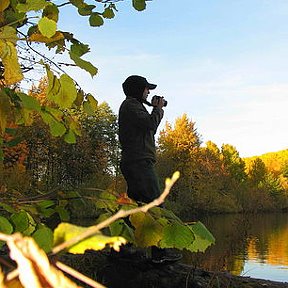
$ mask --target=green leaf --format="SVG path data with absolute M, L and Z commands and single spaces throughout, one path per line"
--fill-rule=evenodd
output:
M 55 209 L 51 208 L 45 208 L 47 209 L 43 209 L 40 211 L 41 215 L 47 218 L 51 217 L 55 212 Z
M 150 209 L 149 212 L 151 214 L 155 217 L 158 218 L 163 218 L 163 217 L 171 222 L 179 221 L 177 222 L 182 223 L 183 223 L 181 219 L 176 216 L 172 211 L 164 208 L 158 207 L 154 207 Z
M 49 123 L 51 135 L 55 137 L 62 136 L 64 135 L 66 131 L 66 127 L 61 123 L 53 119 L 55 121 L 53 121 Z
M 95 12 L 91 14 L 89 18 L 89 20 L 90 26 L 94 27 L 98 27 L 103 25 L 104 24 L 104 20 L 103 19 L 98 13 Z
M 7 118 L 11 109 L 10 103 L 10 99 L 3 89 L 1 89 L 0 92 L 0 132 L 5 130 L 7 122 Z
M 80 57 L 85 54 L 89 52 L 90 50 L 89 46 L 86 44 L 80 43 L 82 42 L 79 42 L 72 44 L 70 49 L 71 53 L 73 53 L 75 55 Z
M 36 204 L 37 210 L 39 210 L 42 215 L 48 218 L 49 217 L 55 213 L 55 209 L 50 207 L 55 206 L 55 202 L 51 200 L 44 200 Z
M 94 115 L 95 111 L 96 111 L 98 106 L 98 102 L 91 94 L 87 94 L 87 95 L 86 99 L 88 100 L 83 103 L 83 108 L 84 112 L 91 116 Z
M 59 206 L 58 205 L 55 209 L 55 210 L 58 214 L 61 220 L 61 221 L 65 222 L 70 220 L 70 214 L 68 210 L 63 207 Z
M 46 17 L 56 22 L 58 22 L 59 15 L 59 11 L 58 7 L 54 4 L 53 3 L 49 3 L 44 9 L 42 15 L 42 17 Z
M 81 7 L 85 6 L 85 4 L 83 0 L 70 0 L 70 3 L 74 6 L 78 8 Z
M 86 16 L 91 15 L 93 10 L 96 6 L 94 5 L 89 5 L 85 3 L 86 4 L 82 7 L 79 7 L 78 10 L 79 15 L 84 16 Z
M 53 73 L 50 69 L 48 65 L 46 65 L 46 71 L 48 80 L 47 95 L 48 100 L 52 100 L 53 102 L 54 97 L 59 93 L 61 85 L 60 86 L 60 82 L 58 79 Z
M 74 132 L 70 129 L 69 129 L 67 133 L 66 133 L 64 137 L 64 141 L 70 144 L 75 144 L 76 142 L 76 136 Z
M 13 223 L 17 232 L 21 232 L 27 230 L 29 226 L 29 222 L 27 214 L 25 211 L 22 211 L 11 215 L 11 220 Z
M 145 10 L 146 6 L 146 4 L 145 0 L 132 0 L 132 4 L 134 8 L 138 11 L 141 11 Z
M 102 14 L 103 17 L 107 19 L 111 19 L 115 17 L 115 13 L 114 13 L 113 9 L 112 9 L 109 7 L 107 7 Z
M 157 221 L 149 214 L 148 213 L 138 212 L 140 213 L 132 214 L 129 219 L 131 223 L 135 228 L 135 238 L 136 244 L 140 247 L 142 247 L 157 246 L 161 239 L 162 239 L 163 233 L 163 226 Z
M 89 73 L 92 77 L 96 75 L 98 71 L 98 69 L 92 64 L 88 61 L 82 59 L 78 56 L 76 55 L 71 52 L 69 53 L 71 60 L 73 60 L 76 65 L 82 69 L 83 69 Z
M 185 248 L 193 252 L 203 252 L 211 245 L 215 243 L 215 239 L 214 237 L 204 225 L 199 221 L 199 222 L 194 223 L 196 224 L 189 225 L 190 228 L 193 232 L 195 236 L 195 239 L 192 244 L 188 247 Z
M 18 95 L 22 102 L 23 107 L 25 107 L 27 109 L 34 110 L 40 112 L 41 108 L 41 106 L 38 100 L 35 98 L 26 94 L 20 92 Z
M 19 38 L 17 37 L 17 33 L 16 29 L 10 26 L 4 26 L 4 27 L 0 29 L 0 39 L 7 41 L 9 41 L 15 44 Z
M 42 201 L 37 203 L 37 206 L 41 209 L 45 209 L 51 207 L 55 205 L 55 202 L 51 200 L 44 200 Z
M 38 25 L 39 30 L 42 35 L 48 38 L 50 38 L 55 35 L 57 28 L 57 23 L 55 21 L 48 18 L 44 16 L 39 20 Z
M 19 12 L 38 11 L 44 8 L 47 4 L 46 0 L 26 0 L 26 2 L 25 4 L 21 4 L 19 3 L 16 7 L 16 8 L 18 11 Z
M 13 227 L 11 223 L 4 217 L 0 216 L 0 232 L 6 234 L 12 234 L 13 230 Z M 5 243 L 4 241 L 0 241 L 0 250 L 1 248 Z
M 20 212 L 12 214 L 11 216 L 11 220 L 15 227 L 15 231 L 23 233 L 25 235 L 30 235 L 34 232 L 36 224 L 34 220 L 31 216 L 30 214 L 25 211 L 20 211 Z
M 98 106 L 98 102 L 91 94 L 87 94 L 87 100 L 94 111 L 96 111 Z
M 184 224 L 181 224 L 177 222 L 176 222 L 164 227 L 163 239 L 161 241 L 160 246 L 163 248 L 176 248 L 181 250 L 185 248 L 191 244 L 195 238 L 193 233 L 189 227 Z
M 7 212 L 11 213 L 15 213 L 16 212 L 14 208 L 11 206 L 5 203 L 1 202 L 0 203 L 0 207 L 1 207 L 7 211 Z
M 45 110 L 41 110 L 40 112 L 40 116 L 41 116 L 43 121 L 48 125 L 54 121 L 55 121 L 55 120 L 51 114 L 46 112 Z
M 27 18 L 24 12 L 19 13 L 17 10 L 7 9 L 5 12 L 5 22 L 7 23 L 11 23 L 10 25 L 14 27 L 15 28 L 19 27 L 19 25 L 24 24 Z
M 80 127 L 79 122 L 72 120 L 71 121 L 69 124 L 69 128 L 75 135 L 80 136 L 82 135 L 81 130 L 81 125 Z
M 47 75 L 48 79 L 47 98 L 52 101 L 53 101 L 61 107 L 59 108 L 70 108 L 77 97 L 77 90 L 74 83 L 73 79 L 66 74 L 61 75 L 59 81 L 57 78 L 50 70 L 48 66 L 46 66 Z
M 57 96 L 57 102 L 55 101 L 61 108 L 70 108 L 77 97 L 77 91 L 73 79 L 66 74 L 62 74 L 60 77 L 60 85 L 61 85 L 59 93 Z
M 48 112 L 56 119 L 59 121 L 61 121 L 64 114 L 63 113 L 63 112 L 58 109 L 57 109 L 50 107 L 46 106 L 45 109 Z
M 105 236 L 99 232 L 93 236 L 88 238 L 77 244 L 69 248 L 68 252 L 75 254 L 83 254 L 86 250 L 90 249 L 97 250 L 102 250 L 108 245 L 112 247 L 117 251 L 121 245 L 126 243 L 126 240 L 122 237 L 111 237 Z M 89 229 L 89 228 L 78 226 L 67 223 L 60 223 L 54 232 L 54 245 L 57 245 L 76 237 L 80 235 Z
M 23 75 L 18 59 L 18 55 L 17 51 L 16 46 L 13 42 L 7 41 L 0 39 L 0 58 L 2 58 L 2 64 L 4 67 L 4 72 L 2 76 L 4 76 L 5 84 L 7 86 L 14 84 L 22 80 L 23 79 Z
M 101 192 L 99 196 L 100 199 L 110 200 L 117 201 L 117 197 L 111 193 L 109 192 L 103 191 L 105 192 Z
M 113 215 L 111 214 L 113 213 L 106 212 L 108 213 L 104 213 L 100 214 L 100 216 L 96 219 L 95 224 L 95 225 L 100 223 L 104 221 Z
M 114 212 L 119 208 L 119 204 L 117 202 L 117 197 L 110 193 L 106 192 L 102 192 L 99 196 L 99 197 L 95 203 L 95 206 L 100 209 L 103 209 Z
M 80 107 L 82 105 L 84 98 L 84 91 L 82 90 L 78 90 L 77 92 L 77 96 L 74 102 L 74 104 L 78 107 Z
M 132 243 L 135 242 L 135 238 L 133 229 L 127 225 L 123 219 L 121 219 L 112 223 L 109 227 L 111 235 L 112 236 L 120 236 L 124 237 L 127 241 Z
M 12 234 L 13 230 L 13 226 L 12 225 L 7 218 L 6 218 L 2 216 L 0 216 L 0 232 L 6 234 Z
M 94 115 L 94 111 L 95 112 L 93 108 L 91 106 L 89 101 L 84 101 L 83 104 L 83 108 L 84 112 L 88 114 L 90 116 Z
M 43 249 L 46 253 L 51 252 L 53 245 L 53 234 L 52 230 L 45 226 L 46 225 L 41 224 L 39 229 L 36 230 L 32 235 L 32 236 L 36 242 L 39 246 L 39 247 Z

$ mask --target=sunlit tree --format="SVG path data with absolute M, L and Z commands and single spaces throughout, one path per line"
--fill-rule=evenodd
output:
M 158 152 L 158 169 L 162 183 L 164 183 L 165 176 L 174 171 L 180 171 L 181 177 L 177 184 L 174 187 L 170 197 L 171 201 L 175 203 L 186 203 L 185 208 L 189 209 L 189 207 L 193 206 L 193 199 L 197 190 L 197 179 L 199 179 L 200 170 L 197 164 L 199 155 L 199 151 L 201 143 L 201 139 L 194 122 L 190 120 L 185 113 L 181 117 L 177 118 L 174 125 L 166 123 L 165 129 L 160 132 L 158 143 L 159 147 Z

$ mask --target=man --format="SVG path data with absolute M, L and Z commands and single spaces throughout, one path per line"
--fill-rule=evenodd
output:
M 128 77 L 122 85 L 126 98 L 122 103 L 119 110 L 119 138 L 122 150 L 120 167 L 123 175 L 127 183 L 127 193 L 130 198 L 138 202 L 148 203 L 159 197 L 161 193 L 157 176 L 155 172 L 154 165 L 156 161 L 155 134 L 158 127 L 163 117 L 165 101 L 163 97 L 158 97 L 158 99 L 152 99 L 152 103 L 147 102 L 147 98 L 151 90 L 155 89 L 157 85 L 149 83 L 146 78 L 137 75 L 133 75 Z M 156 247 L 152 247 L 152 262 L 157 263 L 176 261 L 180 259 L 182 255 L 170 253 L 167 249 L 160 249 Z M 151 114 L 147 111 L 143 104 L 153 106 Z
M 120 167 L 123 175 L 127 183 L 128 188 L 127 192 L 128 196 L 136 201 L 147 203 L 152 201 L 156 198 L 160 196 L 160 190 L 158 180 L 154 170 L 154 165 L 156 161 L 156 153 L 154 136 L 164 114 L 163 108 L 164 104 L 163 98 L 152 102 L 153 108 L 150 115 L 142 103 L 148 103 L 147 98 L 151 90 L 156 88 L 156 84 L 150 84 L 144 77 L 133 75 L 126 79 L 122 86 L 126 97 L 120 107 L 119 114 L 119 138 L 122 150 Z

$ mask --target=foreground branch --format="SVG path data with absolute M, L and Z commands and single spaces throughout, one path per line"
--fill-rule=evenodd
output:
M 161 205 L 165 200 L 174 184 L 178 179 L 180 175 L 180 172 L 175 172 L 171 179 L 166 179 L 165 188 L 162 194 L 158 198 L 151 202 L 147 204 L 137 208 L 129 210 L 120 210 L 115 214 L 97 225 L 88 227 L 86 231 L 79 235 L 53 248 L 52 253 L 56 254 L 65 249 L 72 246 L 85 239 L 92 236 L 98 232 L 102 229 L 108 226 L 120 218 L 124 218 L 131 215 L 140 212 L 146 213 L 150 208 Z
M 35 274 L 33 279 L 37 282 L 49 277 L 44 281 L 51 282 L 51 287 L 58 287 L 60 278 L 72 287 L 76 287 L 73 282 L 69 282 L 70 280 L 64 277 L 64 278 L 51 266 L 45 253 L 35 244 L 33 239 L 29 237 L 23 237 L 19 234 L 8 235 L 0 233 L 0 240 L 7 242 L 10 250 L 10 256 L 17 262 L 18 267 L 7 275 L 6 280 L 9 281 L 19 276 L 21 283 L 26 287 L 31 281 L 29 273 L 27 274 L 25 269 L 29 266 L 32 274 Z M 164 192 L 156 199 L 145 205 L 129 210 L 120 210 L 114 215 L 97 225 L 89 227 L 85 232 L 57 246 L 52 250 L 52 254 L 55 254 L 87 238 L 92 236 L 101 230 L 117 220 L 139 212 L 146 212 L 153 207 L 161 205 L 165 200 L 174 184 L 178 179 L 180 175 L 180 172 L 175 172 L 171 179 L 166 179 Z M 60 270 L 95 288 L 103 288 L 103 285 L 89 278 L 75 270 L 58 261 L 55 264 Z M 36 270 L 40 273 L 38 279 Z M 33 287 L 39 287 L 35 284 Z M 42 273 L 46 273 L 47 274 L 40 275 Z

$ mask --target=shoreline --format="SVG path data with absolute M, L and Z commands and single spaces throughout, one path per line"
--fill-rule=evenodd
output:
M 110 288 L 119 288 L 123 287 L 128 288 L 150 288 L 152 287 L 159 288 L 217 288 L 221 287 L 230 288 L 288 288 L 288 282 L 280 282 L 268 280 L 253 278 L 246 276 L 235 276 L 227 272 L 220 272 L 208 271 L 177 262 L 178 263 L 156 265 L 146 260 L 141 259 L 125 258 L 118 257 L 114 258 L 109 257 L 107 253 L 92 251 L 87 251 L 82 255 L 78 255 L 66 254 L 61 256 L 59 260 L 70 266 L 89 277 Z M 83 283 L 78 283 L 83 287 L 90 287 L 88 286 L 83 286 Z

